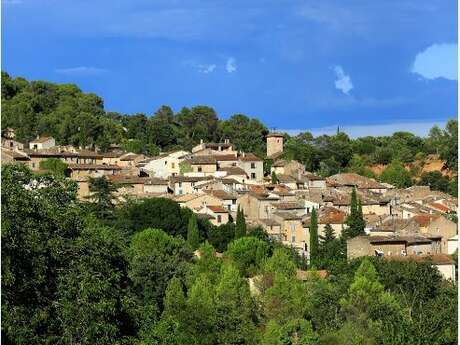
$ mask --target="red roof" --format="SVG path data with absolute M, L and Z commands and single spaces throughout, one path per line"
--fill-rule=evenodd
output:
M 415 221 L 422 227 L 424 227 L 428 226 L 431 222 L 432 221 L 440 217 L 438 216 L 440 215 L 421 214 L 413 217 L 411 218 Z
M 439 203 L 431 203 L 427 205 L 438 210 L 445 213 L 447 213 L 451 210 L 449 208 Z
M 227 213 L 227 210 L 221 206 L 215 205 L 211 205 L 206 207 L 208 207 L 208 209 L 209 209 L 215 213 Z

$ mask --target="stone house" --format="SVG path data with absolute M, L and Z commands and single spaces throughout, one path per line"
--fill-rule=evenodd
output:
M 302 218 L 294 213 L 288 212 L 282 212 L 278 211 L 273 213 L 270 219 L 274 220 L 275 222 L 280 224 L 280 228 L 281 238 L 282 243 L 293 247 L 297 249 L 300 254 L 306 255 L 308 248 L 309 238 L 309 234 L 305 230 L 302 225 Z
M 343 173 L 329 176 L 326 181 L 328 185 L 335 188 L 339 190 L 348 190 L 353 187 L 359 190 L 361 189 L 376 193 L 381 194 L 385 193 L 388 189 L 388 187 L 378 182 L 374 179 L 363 176 L 353 173 Z
M 266 219 L 270 218 L 271 203 L 275 202 L 279 200 L 278 198 L 271 197 L 266 193 L 259 193 L 249 192 L 240 197 L 238 201 L 239 204 L 244 213 L 244 214 L 247 219 L 257 221 L 257 220 Z
M 181 164 L 185 159 L 189 153 L 188 151 L 181 150 L 173 151 L 161 154 L 158 156 L 146 159 L 137 163 L 140 168 L 140 170 L 152 177 L 166 178 L 179 175 L 181 171 Z
M 122 168 L 116 165 L 92 164 L 68 164 L 66 171 L 66 175 L 71 178 L 76 179 L 83 177 L 96 177 L 116 175 L 119 174 Z
M 56 143 L 54 138 L 52 137 L 48 137 L 44 136 L 46 137 L 38 137 L 34 140 L 32 140 L 29 144 L 29 149 L 34 150 L 39 150 L 52 148 L 56 146 Z
M 222 200 L 211 195 L 206 193 L 200 194 L 190 194 L 178 195 L 173 199 L 182 207 L 187 207 L 196 212 L 200 211 L 204 207 L 208 205 L 215 205 L 222 206 Z
M 223 190 L 219 190 L 215 189 L 216 190 L 209 190 L 204 192 L 220 200 L 220 204 L 229 212 L 236 212 L 238 206 L 237 201 L 238 197 L 234 194 L 229 193 Z
M 295 160 L 287 160 L 279 159 L 274 162 L 271 167 L 271 173 L 275 172 L 276 175 L 280 174 L 284 174 L 293 176 L 297 176 L 301 175 L 305 172 L 305 168 L 304 165 Z
M 197 183 L 213 179 L 210 177 L 205 177 L 183 176 L 173 176 L 169 178 L 169 186 L 175 195 L 189 194 L 196 193 L 194 188 Z
M 236 153 L 236 152 L 233 147 L 233 144 L 231 144 L 229 139 L 225 139 L 223 143 L 205 143 L 202 139 L 199 144 L 192 148 L 192 153 L 196 155 L 210 155 L 229 154 Z
M 238 164 L 237 162 L 238 166 L 245 171 L 249 178 L 245 183 L 259 183 L 263 182 L 263 160 L 251 153 L 242 153 L 239 157 Z
M 448 241 L 452 238 L 458 234 L 458 225 L 454 222 L 448 219 L 443 216 L 441 216 L 432 220 L 426 228 L 420 232 L 433 235 L 441 236 L 441 253 L 449 253 L 449 248 Z
M 202 209 L 198 212 L 200 213 L 209 215 L 213 218 L 210 219 L 211 224 L 217 226 L 228 223 L 230 218 L 229 219 L 229 214 L 225 208 L 219 205 L 206 205 L 202 207 Z

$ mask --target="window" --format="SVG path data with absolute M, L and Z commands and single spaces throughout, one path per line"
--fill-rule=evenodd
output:
M 14 142 L 10 141 L 10 147 L 13 147 L 13 143 Z
M 200 165 L 197 170 L 199 171 L 197 172 L 202 172 L 202 168 Z
M 217 215 L 217 222 L 220 223 L 221 223 L 222 219 L 221 220 L 222 216 L 221 215 Z
M 256 174 L 255 173 L 251 173 L 251 179 L 255 179 L 256 178 Z
M 192 187 L 195 186 L 195 182 L 191 182 L 191 185 Z
M 178 184 L 180 189 L 182 186 L 182 182 L 179 182 Z
M 164 164 L 167 165 L 167 161 L 165 160 Z
M 296 242 L 296 237 L 293 235 L 292 234 L 291 241 L 292 242 Z
M 234 199 L 233 201 L 232 199 L 232 204 L 235 205 L 236 205 L 236 199 Z
M 227 208 L 230 212 L 231 208 L 231 205 L 227 205 Z
M 178 194 L 182 195 L 183 193 L 184 192 L 180 189 Z
M 253 161 L 251 164 L 251 168 L 254 169 L 255 168 L 255 164 Z
M 174 161 L 171 165 L 171 166 L 174 170 L 175 167 L 175 165 Z
M 32 163 L 32 168 L 35 168 L 35 163 Z
M 291 228 L 291 232 L 295 232 L 296 228 L 296 225 L 295 224 L 291 224 L 290 226 Z
M 33 147 L 35 150 L 38 149 L 38 145 L 36 144 L 34 144 Z

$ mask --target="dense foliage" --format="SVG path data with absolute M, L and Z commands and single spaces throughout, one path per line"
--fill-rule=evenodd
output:
M 380 257 L 346 261 L 341 242 L 328 226 L 318 244 L 316 266 L 328 270 L 329 275 L 325 280 L 313 274 L 304 280 L 297 279 L 295 275 L 301 261 L 294 251 L 268 239 L 261 229 L 249 229 L 235 240 L 235 225 L 229 224 L 215 227 L 167 199 L 146 199 L 117 205 L 104 203 L 104 217 L 100 216 L 99 210 L 76 199 L 76 185 L 58 175 L 48 174 L 35 175 L 26 167 L 19 165 L 5 165 L 2 170 L 2 340 L 7 344 L 308 344 L 393 344 L 444 345 L 457 343 L 457 284 L 443 281 L 437 270 L 428 263 L 386 261 Z M 218 256 L 210 243 L 215 243 L 224 253 Z M 199 244 L 200 257 L 194 257 L 191 250 Z

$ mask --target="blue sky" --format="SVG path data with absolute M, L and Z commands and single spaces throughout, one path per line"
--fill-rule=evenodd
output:
M 267 126 L 294 131 L 312 130 L 316 133 L 327 132 L 338 125 L 354 133 L 384 134 L 393 130 L 406 129 L 422 134 L 434 123 L 441 123 L 457 115 L 457 1 L 435 0 L 335 1 L 255 0 L 251 1 L 109 0 L 2 0 L 2 69 L 15 76 L 65 83 L 75 83 L 85 91 L 97 93 L 105 99 L 105 109 L 125 113 L 143 112 L 150 115 L 163 104 L 171 105 L 176 112 L 183 106 L 205 104 L 214 107 L 222 119 L 238 112 L 261 119 Z

